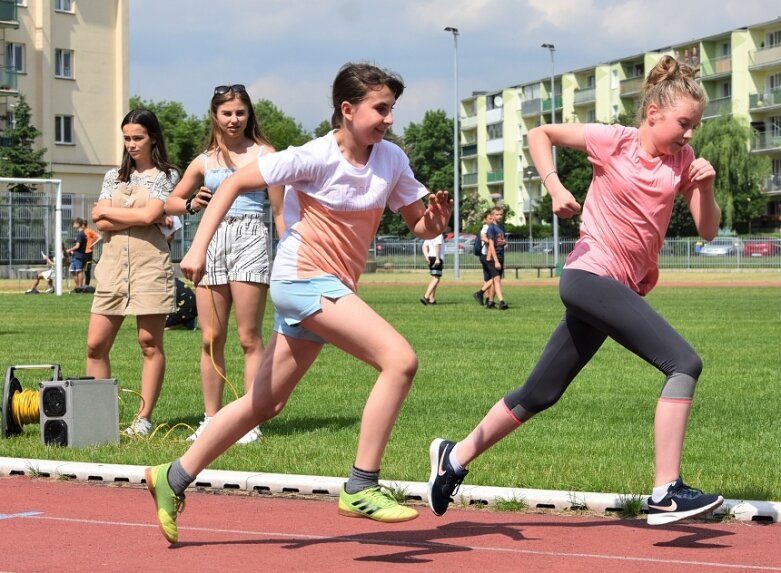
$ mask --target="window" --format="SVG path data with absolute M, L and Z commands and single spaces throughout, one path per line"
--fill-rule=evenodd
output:
M 769 91 L 773 91 L 781 89 L 781 73 L 776 73 L 767 75 L 767 87 Z
M 611 71 L 611 89 L 615 89 L 619 87 L 619 81 L 618 70 L 614 69 L 612 70 Z
M 55 143 L 60 144 L 73 144 L 73 132 L 72 128 L 73 120 L 73 116 L 57 115 L 55 117 Z
M 768 33 L 766 37 L 766 48 L 772 48 L 781 45 L 781 30 Z
M 720 98 L 726 99 L 731 97 L 731 86 L 730 82 L 723 82 L 720 86 Z
M 73 0 L 55 0 L 55 11 L 60 12 L 64 12 L 73 13 Z
M 16 5 L 22 7 L 27 7 L 28 2 L 26 1 L 28 0 L 16 0 Z
M 730 44 L 731 43 L 725 42 L 721 44 L 720 55 L 722 57 L 726 57 L 730 56 L 731 52 L 731 48 Z
M 503 137 L 503 127 L 501 123 L 492 124 L 487 126 L 487 140 L 500 139 Z
M 73 78 L 73 50 L 55 49 L 55 77 L 62 78 Z
M 9 42 L 6 43 L 5 56 L 5 61 L 6 69 L 11 69 L 18 73 L 23 73 L 26 71 L 25 64 L 25 45 L 23 44 Z

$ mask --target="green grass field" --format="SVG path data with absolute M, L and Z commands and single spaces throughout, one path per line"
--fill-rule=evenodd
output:
M 381 477 L 392 480 L 427 481 L 429 443 L 434 437 L 461 438 L 501 396 L 522 383 L 563 311 L 553 281 L 532 279 L 507 282 L 506 295 L 512 309 L 506 312 L 482 310 L 470 297 L 476 283 L 443 281 L 436 307 L 423 307 L 418 301 L 428 277 L 422 274 L 400 277 L 367 276 L 360 291 L 366 300 L 410 341 L 420 357 L 420 370 L 391 439 Z M 695 397 L 682 473 L 692 485 L 736 499 L 781 500 L 781 385 L 779 349 L 781 338 L 781 291 L 776 286 L 706 287 L 694 282 L 689 286 L 659 287 L 648 299 L 699 351 L 706 366 Z M 652 426 L 654 407 L 663 379 L 660 373 L 609 340 L 556 406 L 535 418 L 470 466 L 469 484 L 624 493 L 648 492 L 653 478 Z M 346 476 L 353 460 L 362 407 L 376 375 L 372 369 L 328 346 L 295 392 L 283 414 L 264 425 L 264 439 L 255 445 L 234 447 L 213 464 L 214 469 Z M 0 300 L 3 377 L 8 365 L 59 362 L 66 377 L 84 374 L 85 336 L 91 299 L 90 295 L 36 296 L 2 294 Z M 187 447 L 185 427 L 149 440 L 123 438 L 120 444 L 84 449 L 54 448 L 41 445 L 39 424 L 28 424 L 22 436 L 0 441 L 1 456 L 152 465 L 179 456 Z M 155 424 L 197 424 L 203 412 L 198 373 L 199 332 L 173 331 L 166 333 L 168 366 L 164 388 L 155 415 Z M 135 319 L 127 319 L 112 353 L 113 372 L 123 389 L 138 390 L 141 361 L 135 338 Z M 228 341 L 229 378 L 240 387 L 242 360 L 234 331 Z M 121 421 L 124 428 L 139 406 L 135 394 L 122 392 Z M 37 388 L 36 376 L 20 372 L 24 388 Z M 263 330 L 270 331 L 270 313 Z

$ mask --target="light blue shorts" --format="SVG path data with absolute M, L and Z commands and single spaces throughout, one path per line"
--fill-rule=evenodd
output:
M 83 260 L 74 258 L 72 258 L 70 263 L 69 272 L 74 273 L 83 272 Z
M 303 320 L 320 311 L 322 297 L 335 300 L 354 293 L 336 277 L 332 275 L 325 275 L 309 279 L 297 280 L 272 280 L 269 292 L 275 308 L 275 321 L 274 330 L 279 333 L 293 338 L 322 343 L 327 343 L 322 338 L 307 330 L 300 325 Z

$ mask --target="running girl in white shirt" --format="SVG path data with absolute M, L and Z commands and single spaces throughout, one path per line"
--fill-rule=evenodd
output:
M 285 232 L 279 244 L 272 271 L 270 293 L 276 309 L 275 326 L 255 382 L 245 396 L 221 409 L 187 452 L 175 462 L 146 469 L 146 483 L 156 502 L 158 522 L 164 535 L 172 544 L 178 540 L 176 518 L 184 503 L 184 491 L 200 471 L 255 426 L 280 414 L 290 395 L 327 341 L 380 371 L 364 408 L 355 463 L 338 502 L 339 514 L 385 522 L 407 521 L 418 516 L 415 510 L 398 504 L 378 483 L 381 460 L 396 420 L 417 369 L 417 357 L 407 341 L 356 294 L 356 286 L 385 206 L 400 212 L 413 235 L 427 240 L 441 233 L 451 217 L 452 204 L 446 191 L 430 194 L 414 177 L 404 152 L 384 138 L 393 121 L 392 109 L 405 88 L 399 77 L 369 64 L 345 64 L 333 80 L 333 131 L 300 147 L 261 156 L 257 162 L 240 169 L 220 186 L 204 215 L 189 251 L 180 264 L 184 275 L 197 284 L 204 274 L 207 246 L 221 219 L 239 194 L 267 186 L 288 185 L 284 199 Z M 420 200 L 429 195 L 428 207 Z

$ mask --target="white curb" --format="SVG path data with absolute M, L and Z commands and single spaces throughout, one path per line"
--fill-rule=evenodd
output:
M 577 492 L 516 488 L 462 485 L 455 500 L 466 505 L 494 505 L 499 501 L 521 500 L 529 509 L 584 510 L 620 515 L 625 500 L 638 496 L 592 492 Z M 204 470 L 197 477 L 192 487 L 205 487 L 215 489 L 238 490 L 260 493 L 293 493 L 303 495 L 319 495 L 338 496 L 345 479 L 335 477 L 211 470 Z M 0 457 L 0 476 L 25 475 L 49 477 L 67 477 L 81 481 L 140 484 L 144 483 L 144 467 L 140 466 Z M 728 499 L 715 513 L 720 514 L 730 513 L 735 520 L 742 521 L 779 522 L 781 518 L 781 502 Z M 427 483 L 383 480 L 383 484 L 400 489 L 412 500 L 427 501 Z M 647 509 L 644 496 L 642 508 Z

